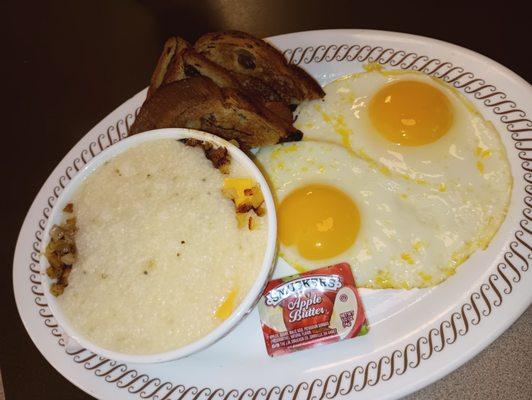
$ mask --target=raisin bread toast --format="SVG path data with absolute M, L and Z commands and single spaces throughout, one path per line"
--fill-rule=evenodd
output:
M 131 129 L 130 134 L 139 133 L 148 130 L 160 128 L 177 127 L 200 129 L 215 134 L 228 140 L 236 140 L 244 149 L 287 141 L 300 140 L 303 134 L 288 124 L 283 124 L 277 119 L 271 118 L 260 104 L 241 94 L 237 89 L 220 87 L 207 77 L 198 76 L 167 83 L 159 87 L 143 105 Z
M 263 97 L 278 95 L 286 104 L 298 104 L 303 100 L 320 98 L 324 96 L 324 92 L 318 83 L 302 69 L 294 65 L 288 64 L 282 53 L 266 42 L 246 33 L 235 31 L 209 33 L 201 37 L 195 42 L 194 47 L 198 52 L 213 62 L 232 72 L 243 86 L 250 91 L 259 93 Z
M 269 93 L 265 96 L 261 96 L 258 91 L 250 91 L 241 86 L 239 82 L 231 72 L 207 59 L 207 58 L 196 52 L 184 39 L 177 37 L 172 37 L 166 41 L 164 48 L 151 80 L 148 99 L 160 85 L 196 76 L 205 76 L 211 79 L 220 87 L 231 88 L 238 90 L 260 103 L 264 113 L 267 117 L 280 120 L 279 123 L 292 124 L 293 118 L 289 106 L 280 101 L 279 95 Z
M 172 37 L 167 40 L 151 79 L 147 97 L 131 129 L 130 134 L 157 128 L 174 127 L 186 127 L 200 129 L 216 134 L 230 140 L 235 139 L 245 148 L 301 139 L 302 133 L 293 127 L 292 107 L 304 100 L 322 97 L 324 93 L 316 82 L 300 68 L 288 64 L 280 52 L 262 40 L 241 32 L 224 32 L 204 35 L 193 47 L 182 38 Z
M 223 87 L 237 89 L 257 101 L 260 101 L 265 108 L 269 109 L 270 115 L 282 119 L 287 123 L 292 123 L 292 114 L 288 106 L 281 101 L 281 97 L 274 91 L 258 79 L 249 76 L 244 76 L 246 84 L 245 88 L 239 81 L 232 72 L 214 63 L 190 47 L 186 41 L 178 37 L 168 39 L 153 76 L 149 94 L 150 96 L 156 88 L 162 84 L 168 83 L 194 76 L 206 76 L 215 82 L 218 86 Z M 168 61 L 166 56 L 169 52 L 166 48 L 170 48 L 174 44 L 175 50 L 171 53 L 172 57 Z M 164 76 L 161 78 L 160 74 L 164 72 Z

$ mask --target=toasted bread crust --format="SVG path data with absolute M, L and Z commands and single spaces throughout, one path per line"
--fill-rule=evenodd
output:
M 210 132 L 229 140 L 237 140 L 244 148 L 248 148 L 277 143 L 295 137 L 300 136 L 300 132 L 294 129 L 287 129 L 288 125 L 265 115 L 262 107 L 233 88 L 221 88 L 210 79 L 202 76 L 198 76 L 162 85 L 143 105 L 131 129 L 130 135 L 152 129 L 172 127 L 180 127 L 200 129 Z
M 209 33 L 199 38 L 194 45 L 196 50 L 210 60 L 235 73 L 243 86 L 251 86 L 241 77 L 248 75 L 263 82 L 267 87 L 271 87 L 286 103 L 296 104 L 306 99 L 314 99 L 323 97 L 324 93 L 320 86 L 302 69 L 293 65 L 289 65 L 283 55 L 271 45 L 244 32 L 232 31 Z
M 161 84 L 173 74 L 178 74 L 181 68 L 179 64 L 180 57 L 180 53 L 190 46 L 184 39 L 177 37 L 170 37 L 165 43 L 157 64 L 150 81 L 150 85 L 148 90 L 147 97 L 148 99 L 154 93 Z
M 179 80 L 184 78 L 184 64 L 182 55 L 187 49 L 191 48 L 188 42 L 183 39 L 179 37 L 174 38 L 177 40 L 178 46 L 168 66 L 166 73 L 163 78 L 163 84 Z

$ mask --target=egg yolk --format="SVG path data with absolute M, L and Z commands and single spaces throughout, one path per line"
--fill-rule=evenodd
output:
M 360 225 L 360 218 L 357 206 L 344 192 L 331 186 L 322 184 L 311 184 L 297 189 L 289 194 L 281 203 L 278 209 L 279 229 L 279 239 L 286 246 L 296 246 L 300 255 L 309 260 L 327 259 L 339 255 L 349 248 L 355 241 Z
M 453 117 L 450 103 L 445 94 L 433 86 L 419 81 L 399 81 L 385 86 L 374 95 L 369 104 L 369 114 L 372 123 L 381 134 L 388 140 L 399 145 L 412 146 L 418 146 L 431 143 L 442 137 L 448 130 L 452 123 Z

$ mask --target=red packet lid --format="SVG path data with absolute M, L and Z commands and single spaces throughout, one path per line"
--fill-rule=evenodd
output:
M 266 287 L 259 302 L 259 312 L 267 351 L 270 356 L 274 356 L 323 344 L 351 338 L 365 334 L 368 330 L 364 311 L 349 264 L 343 263 L 270 281 Z

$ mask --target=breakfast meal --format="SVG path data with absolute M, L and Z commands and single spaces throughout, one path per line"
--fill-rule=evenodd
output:
M 94 171 L 74 194 L 72 201 L 76 225 L 75 239 L 76 259 L 68 277 L 68 286 L 56 300 L 73 327 L 95 343 L 105 348 L 125 353 L 148 354 L 166 351 L 186 345 L 204 336 L 229 316 L 247 294 L 259 271 L 264 255 L 268 228 L 266 219 L 256 215 L 253 210 L 261 209 L 263 200 L 260 189 L 243 167 L 231 159 L 225 174 L 215 168 L 212 161 L 206 158 L 202 146 L 192 146 L 173 139 L 158 139 L 137 145 L 116 156 Z M 243 215 L 254 222 L 241 228 L 235 215 L 235 204 L 222 192 L 234 186 L 234 181 L 238 181 L 243 194 L 238 196 L 239 205 L 250 203 Z
M 177 36 L 167 39 L 152 76 L 146 97 L 129 131 L 129 136 L 160 128 L 186 128 L 202 130 L 231 142 L 248 154 L 265 175 L 276 202 L 279 254 L 298 274 L 269 282 L 258 304 L 268 354 L 275 355 L 363 335 L 369 330 L 357 287 L 376 289 L 410 289 L 436 286 L 450 277 L 467 258 L 487 247 L 506 217 L 512 186 L 510 165 L 498 132 L 455 87 L 417 71 L 387 70 L 377 63 L 364 66 L 365 71 L 341 77 L 322 88 L 305 70 L 288 63 L 281 52 L 266 42 L 243 32 L 231 31 L 205 34 L 192 44 Z M 204 337 L 230 317 L 252 288 L 267 252 L 268 230 L 276 231 L 266 219 L 265 197 L 260 184 L 221 145 L 190 138 L 147 140 L 115 156 L 90 173 L 63 210 L 65 222 L 52 226 L 45 252 L 50 290 L 73 328 L 97 346 L 126 354 L 155 354 L 183 347 Z

